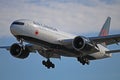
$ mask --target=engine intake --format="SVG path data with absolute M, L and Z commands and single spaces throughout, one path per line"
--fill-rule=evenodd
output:
M 75 37 L 72 43 L 73 48 L 77 50 L 77 51 L 82 50 L 84 50 L 91 49 L 92 45 L 90 44 L 90 40 L 87 38 L 82 36 L 79 36 Z
M 29 51 L 27 47 L 23 48 L 21 44 L 16 43 L 12 45 L 10 49 L 10 51 L 11 55 L 17 58 L 23 59 L 28 57 L 29 55 Z

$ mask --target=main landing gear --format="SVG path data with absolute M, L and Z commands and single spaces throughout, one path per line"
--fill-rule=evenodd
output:
M 43 60 L 42 63 L 43 65 L 49 69 L 51 68 L 49 67 L 55 68 L 55 66 L 50 60 L 49 58 L 47 61 Z
M 78 57 L 77 60 L 83 65 L 87 64 L 88 66 L 90 64 L 90 60 L 89 62 L 88 58 L 82 57 Z

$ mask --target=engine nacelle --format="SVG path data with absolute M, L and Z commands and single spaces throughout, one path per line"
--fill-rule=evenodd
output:
M 29 51 L 26 46 L 24 49 L 21 44 L 16 43 L 12 45 L 10 49 L 10 51 L 11 55 L 17 58 L 23 59 L 28 57 L 29 55 Z
M 79 36 L 75 37 L 72 43 L 73 48 L 77 50 L 77 51 L 82 50 L 90 50 L 92 47 L 91 43 L 90 45 L 90 40 L 87 38 L 82 36 Z

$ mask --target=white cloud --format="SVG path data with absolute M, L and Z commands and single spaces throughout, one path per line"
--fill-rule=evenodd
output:
M 74 0 L 63 2 L 52 0 L 45 2 L 44 0 L 40 0 L 36 0 L 36 2 L 29 2 L 29 0 L 25 1 L 26 0 L 18 0 L 20 1 L 12 0 L 10 1 L 6 0 L 2 0 L 4 1 L 0 1 L 0 25 L 1 23 L 0 31 L 0 35 L 2 36 L 7 35 L 9 36 L 10 34 L 9 27 L 12 22 L 13 21 L 17 19 L 25 18 L 37 21 L 41 23 L 56 27 L 57 28 L 58 28 L 61 30 L 77 34 L 81 33 L 85 33 L 98 32 L 108 15 L 112 17 L 111 30 L 116 31 L 114 30 L 120 31 L 119 24 L 120 26 L 120 17 L 119 10 L 120 4 L 107 4 L 104 2 L 99 1 L 101 0 L 88 0 L 89 2 L 91 1 L 92 5 L 89 5 L 87 2 L 83 4 L 82 3 L 83 0 L 81 0 L 78 2 L 77 2 L 78 0 L 75 0 L 76 2 L 77 3 L 73 2 Z M 41 1 L 40 5 L 39 3 Z M 81 3 L 79 2 L 81 1 Z M 8 5 L 5 5 L 6 4 Z

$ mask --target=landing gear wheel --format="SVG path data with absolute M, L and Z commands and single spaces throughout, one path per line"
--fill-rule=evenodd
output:
M 87 59 L 86 64 L 89 65 L 90 63 L 89 59 L 88 61 Z
M 82 65 L 85 65 L 85 62 L 82 62 Z
M 49 65 L 45 67 L 49 68 L 47 69 L 50 69 L 50 65 Z
M 87 58 L 83 57 L 79 58 L 81 57 L 78 57 L 77 60 L 83 65 L 87 64 L 88 66 L 90 63 L 90 62 Z
M 53 64 L 50 66 L 53 68 L 55 68 L 55 65 Z
M 42 63 L 44 66 L 46 64 L 45 60 L 43 60 Z
M 47 61 L 43 60 L 42 63 L 43 65 L 49 69 L 51 68 L 49 67 L 55 68 L 55 65 L 48 59 Z

